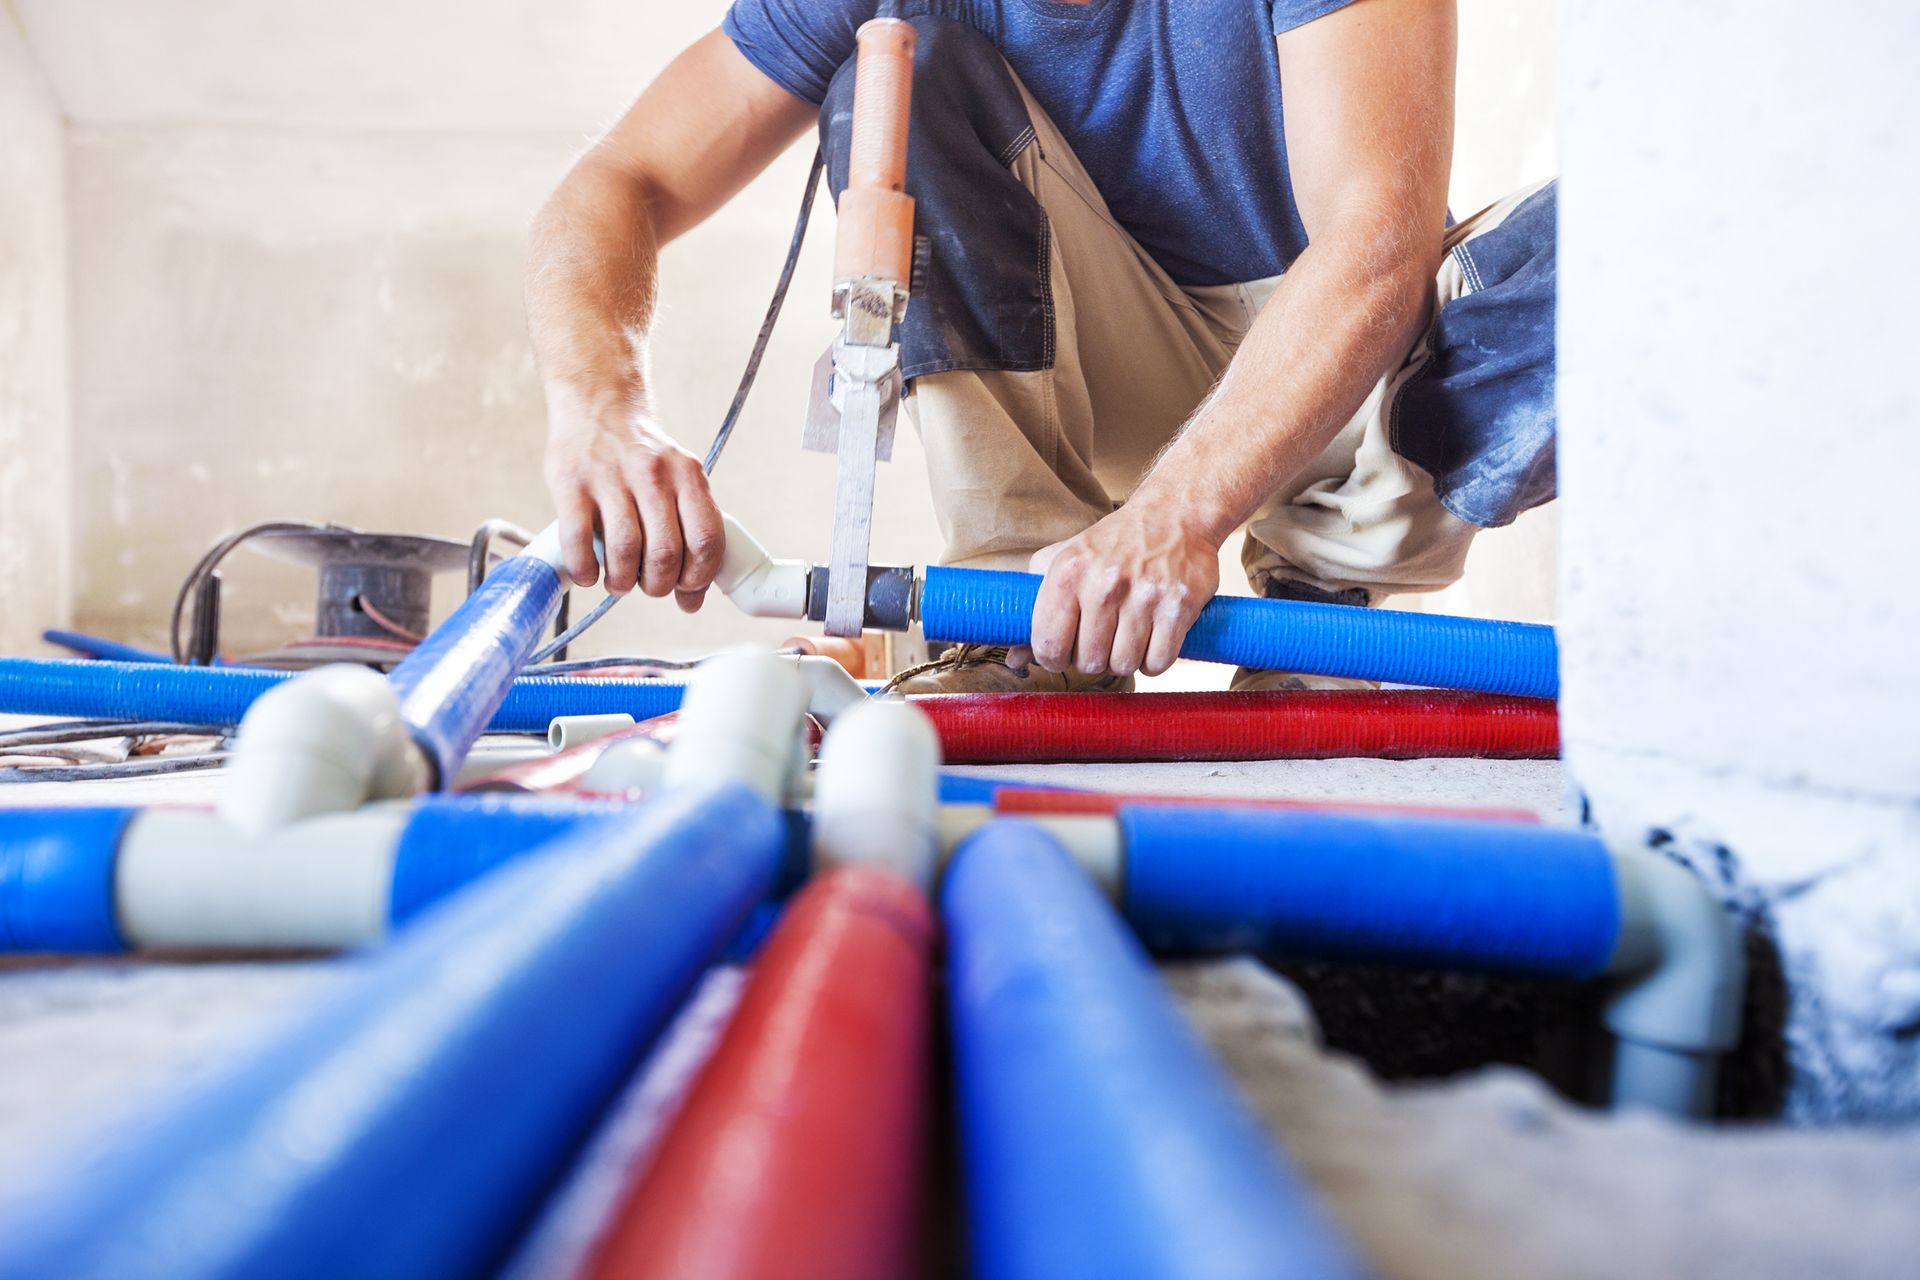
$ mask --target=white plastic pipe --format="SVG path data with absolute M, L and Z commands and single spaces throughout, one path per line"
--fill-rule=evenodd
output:
M 880 866 L 922 887 L 931 887 L 937 859 L 938 771 L 942 760 L 937 732 L 927 715 L 898 698 L 867 700 L 840 716 L 825 735 L 814 780 L 812 834 L 815 871 L 853 863 Z
M 548 744 L 553 751 L 562 751 L 604 738 L 632 727 L 636 722 L 632 715 L 623 713 L 555 717 L 549 724 Z

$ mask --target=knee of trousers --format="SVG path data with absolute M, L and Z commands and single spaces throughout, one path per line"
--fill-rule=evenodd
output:
M 926 16 L 909 19 L 918 34 L 908 143 L 907 192 L 915 202 L 916 265 L 908 316 L 900 332 L 905 377 L 954 370 L 1034 370 L 1052 367 L 1049 233 L 1043 209 L 1010 167 L 1025 148 L 1034 144 L 1034 125 L 1019 86 L 999 50 L 979 31 L 954 19 Z M 820 112 L 820 138 L 834 199 L 846 188 L 856 64 L 849 59 L 831 81 Z

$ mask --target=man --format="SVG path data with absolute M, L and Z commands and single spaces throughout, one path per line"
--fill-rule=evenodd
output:
M 1161 673 L 1218 583 L 1218 553 L 1244 524 L 1243 561 L 1257 592 L 1368 606 L 1391 592 L 1436 590 L 1458 578 L 1472 534 L 1553 496 L 1553 188 L 1524 193 L 1451 227 L 1446 201 L 1452 134 L 1455 22 L 1452 0 L 929 0 L 903 7 L 919 31 L 907 186 L 930 249 L 901 338 L 910 411 L 923 438 L 948 563 L 1045 570 L 1028 653 L 962 646 L 910 690 L 1130 689 L 1134 672 Z M 652 417 L 645 362 L 658 247 L 706 218 L 818 119 L 834 191 L 845 186 L 855 30 L 875 9 L 859 0 L 736 0 L 722 27 L 679 56 L 569 175 L 538 220 L 528 292 L 532 335 L 550 401 L 548 472 L 575 581 L 594 581 L 593 531 L 604 533 L 609 590 L 638 589 L 696 609 L 721 560 L 721 521 L 698 465 Z M 1240 672 L 1234 687 L 1300 687 L 1287 673 Z

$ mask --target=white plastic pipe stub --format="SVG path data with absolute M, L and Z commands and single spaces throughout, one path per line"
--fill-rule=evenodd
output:
M 548 744 L 553 751 L 562 751 L 601 739 L 635 726 L 636 720 L 632 715 L 624 713 L 562 716 L 551 719 L 548 732 Z
M 812 836 L 816 868 L 856 863 L 883 867 L 923 887 L 930 887 L 938 857 L 938 774 L 942 759 L 937 731 L 926 714 L 897 698 L 866 700 L 839 715 L 825 735 L 814 780 Z

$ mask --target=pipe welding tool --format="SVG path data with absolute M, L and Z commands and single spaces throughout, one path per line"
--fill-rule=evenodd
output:
M 868 564 L 877 462 L 890 458 L 903 385 L 896 328 L 905 318 L 915 262 L 914 201 L 904 191 L 916 32 L 899 18 L 876 17 L 859 28 L 848 181 L 839 199 L 832 308 L 843 329 L 816 365 L 802 444 L 807 450 L 836 453 L 837 471 L 831 558 L 824 576 L 821 616 L 828 635 L 858 637 L 867 619 L 868 580 L 873 571 Z

